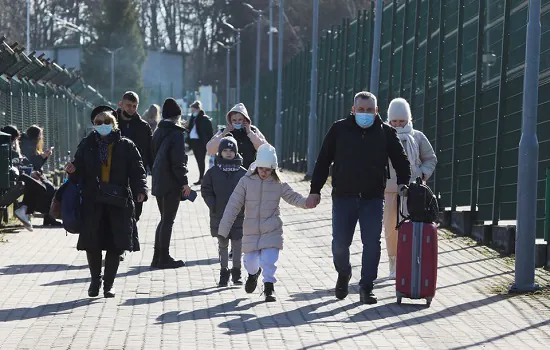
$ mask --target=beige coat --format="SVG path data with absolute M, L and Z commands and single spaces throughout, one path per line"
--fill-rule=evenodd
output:
M 242 249 L 244 253 L 270 248 L 283 249 L 283 223 L 281 219 L 279 206 L 281 198 L 291 205 L 306 209 L 306 198 L 296 192 L 286 183 L 280 183 L 273 179 L 261 180 L 258 175 L 253 175 L 250 170 L 239 182 L 228 202 L 218 229 L 218 235 L 227 237 L 239 212 L 244 204 L 244 215 Z
M 427 137 L 421 132 L 417 130 L 413 130 L 413 136 L 419 148 L 420 162 L 420 166 L 417 166 L 411 163 L 411 176 L 410 181 L 414 182 L 417 177 L 422 177 L 423 174 L 426 181 L 433 173 L 436 167 L 437 161 L 436 155 Z M 394 193 L 398 192 L 397 180 L 395 171 L 389 160 L 390 168 L 390 179 L 388 179 L 385 193 Z

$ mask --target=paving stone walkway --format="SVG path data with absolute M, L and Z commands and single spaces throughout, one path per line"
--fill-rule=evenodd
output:
M 159 217 L 154 199 L 147 203 L 139 226 L 142 245 L 142 252 L 129 254 L 121 265 L 116 282 L 117 294 L 115 299 L 87 298 L 89 280 L 85 254 L 74 249 L 78 238 L 59 229 L 36 228 L 32 233 L 24 231 L 4 235 L 5 243 L 0 243 L 0 349 L 230 349 L 328 349 L 411 348 L 456 349 L 478 348 L 519 349 L 547 349 L 550 345 L 550 294 L 510 297 L 501 293 L 513 278 L 513 265 L 490 250 L 472 245 L 468 240 L 453 237 L 443 230 L 440 234 L 439 270 L 437 295 L 429 309 L 420 301 L 397 306 L 392 281 L 381 280 L 375 287 L 379 303 L 373 306 L 359 305 L 358 284 L 361 246 L 358 234 L 352 246 L 352 263 L 354 271 L 350 296 L 342 302 L 332 297 L 336 277 L 331 260 L 331 202 L 327 186 L 320 207 L 308 211 L 283 205 L 282 210 L 285 232 L 285 246 L 278 265 L 276 291 L 279 302 L 265 304 L 259 290 L 248 296 L 241 287 L 216 288 L 219 270 L 216 241 L 210 236 L 207 207 L 200 197 L 194 204 L 185 203 L 180 207 L 172 242 L 173 256 L 186 260 L 188 266 L 175 270 L 150 270 L 155 230 Z M 284 172 L 281 177 L 305 195 L 309 191 L 300 174 Z M 379 276 L 387 276 L 388 262 L 383 251 Z M 541 284 L 550 285 L 548 273 L 539 270 L 538 277 Z M 194 164 L 190 179 L 195 180 L 197 172 Z

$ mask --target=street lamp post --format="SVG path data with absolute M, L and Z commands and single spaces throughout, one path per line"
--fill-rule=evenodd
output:
M 259 124 L 259 105 L 260 83 L 260 62 L 261 36 L 261 32 L 263 11 L 255 9 L 253 6 L 247 3 L 242 4 L 250 9 L 258 15 L 257 22 L 257 27 L 256 50 L 255 85 L 254 115 L 254 124 L 257 125 Z M 271 30 L 270 31 L 270 35 L 272 35 Z
M 215 41 L 218 45 L 226 50 L 226 110 L 229 110 L 230 106 L 230 98 L 229 94 L 230 90 L 230 58 L 231 50 L 232 46 L 230 45 L 225 44 L 219 41 Z
M 240 99 L 240 82 L 241 76 L 240 72 L 241 66 L 240 58 L 241 52 L 240 48 L 241 44 L 241 32 L 253 24 L 254 24 L 254 22 L 250 23 L 244 27 L 242 28 L 237 28 L 225 21 L 225 19 L 221 21 L 225 25 L 230 29 L 236 33 L 236 42 L 237 58 L 236 56 L 237 64 L 236 90 L 237 103 L 241 102 Z
M 115 80 L 115 54 L 122 49 L 124 47 L 120 47 L 114 50 L 111 50 L 107 48 L 103 47 L 102 48 L 102 49 L 111 55 L 111 102 L 115 103 L 115 92 L 114 94 Z
M 269 52 L 268 63 L 269 71 L 273 71 L 273 18 L 273 0 L 269 0 L 269 25 L 270 29 L 268 34 L 269 36 Z
M 26 3 L 26 46 L 27 54 L 30 54 L 31 50 L 30 43 L 30 6 L 31 8 L 30 0 L 27 0 Z
M 275 146 L 277 153 L 279 161 L 283 162 L 282 161 L 282 101 L 283 93 L 282 89 L 283 79 L 283 58 L 284 36 L 284 0 L 279 0 L 279 26 L 278 35 L 279 33 L 278 42 L 278 61 L 277 84 L 276 111 L 275 138 Z
M 307 178 L 312 176 L 317 155 L 316 145 L 317 147 L 317 99 L 318 55 L 318 26 L 319 4 L 319 0 L 313 0 L 313 17 L 312 40 L 312 52 L 311 57 L 312 61 L 311 70 L 310 104 L 310 111 L 308 129 L 308 141 L 307 164 Z

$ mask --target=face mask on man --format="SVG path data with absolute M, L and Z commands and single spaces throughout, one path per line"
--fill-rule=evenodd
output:
M 95 131 L 99 133 L 102 136 L 106 136 L 110 134 L 113 130 L 113 128 L 111 124 L 103 124 L 101 125 L 95 125 L 94 127 Z
M 368 128 L 373 125 L 375 117 L 375 114 L 371 113 L 356 113 L 355 117 L 356 121 L 357 124 L 362 128 Z

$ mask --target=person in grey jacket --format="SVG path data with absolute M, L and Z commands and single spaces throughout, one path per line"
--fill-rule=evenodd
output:
M 225 208 L 233 191 L 242 177 L 246 174 L 246 169 L 242 168 L 243 160 L 238 151 L 237 141 L 232 137 L 227 136 L 220 141 L 215 161 L 215 166 L 208 170 L 204 176 L 201 189 L 201 193 L 210 210 L 210 225 L 212 237 L 218 237 L 218 249 L 221 263 L 220 278 L 218 286 L 223 287 L 228 285 L 230 274 L 234 285 L 242 285 L 241 276 L 241 258 L 244 214 L 243 210 L 239 213 L 230 231 L 229 236 L 225 238 L 218 235 L 218 228 L 224 213 Z M 228 268 L 229 253 L 228 255 L 229 240 L 231 241 L 233 266 L 230 272 Z
M 153 138 L 152 146 L 153 154 L 152 185 L 152 194 L 157 197 L 157 202 L 161 216 L 161 220 L 156 230 L 153 260 L 150 267 L 163 269 L 183 267 L 185 263 L 181 260 L 174 260 L 169 253 L 170 241 L 174 222 L 183 192 L 187 197 L 190 192 L 187 175 L 188 171 L 187 165 L 188 159 L 185 153 L 184 136 L 185 129 L 180 125 L 181 119 L 181 110 L 175 99 L 169 98 L 164 103 L 162 113 L 163 120 L 159 124 Z
M 436 167 L 437 161 L 436 155 L 427 137 L 420 131 L 413 129 L 412 114 L 409 104 L 404 98 L 396 98 L 391 101 L 388 110 L 388 123 L 396 129 L 398 138 L 400 139 L 410 164 L 411 170 L 410 182 L 415 182 L 419 176 L 423 181 L 427 181 L 433 173 Z M 387 251 L 389 260 L 389 279 L 395 279 L 397 252 L 397 241 L 398 237 L 396 228 L 396 224 L 398 220 L 398 185 L 394 168 L 390 165 L 390 176 L 385 191 L 385 206 L 383 216 L 383 220 Z M 407 210 L 406 206 L 402 207 L 405 214 Z

